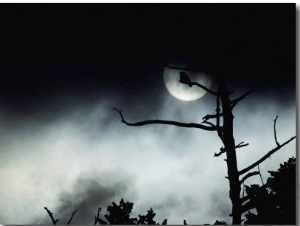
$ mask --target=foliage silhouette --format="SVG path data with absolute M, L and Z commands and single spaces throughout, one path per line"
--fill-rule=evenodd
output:
M 249 205 L 255 207 L 257 211 L 257 215 L 249 211 L 245 216 L 246 218 L 244 224 L 296 224 L 296 158 L 293 157 L 288 159 L 288 161 L 280 164 L 280 168 L 276 171 L 267 171 L 270 173 L 271 177 L 268 178 L 266 185 L 260 187 L 256 184 L 249 186 L 245 186 L 245 190 L 247 194 L 250 198 Z
M 257 214 L 249 211 L 245 216 L 243 224 L 296 224 L 296 219 L 296 157 L 288 158 L 288 161 L 281 164 L 277 171 L 268 171 L 271 176 L 267 179 L 267 183 L 262 186 L 255 184 L 248 186 L 244 186 L 247 196 L 242 199 L 248 202 L 244 205 L 252 209 L 256 208 Z M 98 213 L 95 217 L 94 226 L 98 223 L 102 225 L 113 224 L 126 225 L 124 224 L 137 225 L 160 225 L 154 219 L 156 214 L 151 207 L 148 211 L 146 215 L 139 215 L 135 218 L 131 218 L 130 214 L 131 214 L 134 204 L 131 202 L 125 202 L 122 198 L 117 206 L 116 202 L 112 202 L 112 205 L 107 207 L 108 214 L 104 215 L 106 221 L 99 217 L 101 208 L 98 208 Z M 54 226 L 59 220 L 54 218 L 53 213 L 46 207 L 45 208 Z M 225 221 L 216 220 L 214 225 L 228 225 Z M 67 224 L 69 224 L 77 210 L 73 212 L 71 217 Z M 162 223 L 162 225 L 167 225 L 167 220 L 166 218 Z M 183 220 L 183 225 L 187 225 L 186 220 Z
M 151 207 L 150 210 L 148 210 L 146 215 L 138 215 L 138 218 L 131 218 L 130 215 L 134 205 L 134 203 L 126 201 L 125 203 L 123 199 L 121 199 L 118 206 L 115 202 L 112 202 L 112 205 L 107 207 L 107 211 L 110 213 L 105 215 L 104 216 L 108 222 L 108 223 L 99 217 L 100 207 L 99 209 L 97 217 L 95 217 L 95 225 L 98 221 L 100 225 L 101 224 L 114 224 L 123 225 L 127 224 L 134 225 L 159 225 L 154 219 L 155 215 L 156 215 Z M 165 219 L 162 223 L 162 225 L 166 225 L 167 223 L 167 219 Z

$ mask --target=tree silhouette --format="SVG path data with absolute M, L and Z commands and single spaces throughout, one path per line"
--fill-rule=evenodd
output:
M 288 161 L 281 164 L 279 169 L 276 172 L 272 171 L 268 171 L 272 177 L 269 177 L 266 184 L 260 187 L 258 185 L 244 186 L 249 199 L 246 205 L 256 208 L 258 214 L 255 214 L 249 211 L 246 215 L 246 220 L 243 224 L 295 224 L 296 222 L 296 158 L 292 157 Z
M 216 98 L 216 113 L 214 114 L 204 116 L 202 123 L 187 123 L 165 120 L 148 120 L 131 123 L 126 121 L 121 110 L 114 108 L 113 109 L 118 112 L 121 118 L 121 122 L 129 126 L 142 126 L 152 124 L 163 124 L 189 128 L 194 128 L 216 132 L 221 140 L 224 146 L 220 148 L 220 152 L 214 154 L 215 157 L 221 156 L 225 152 L 227 157 L 226 159 L 228 174 L 227 178 L 229 182 L 230 189 L 229 194 L 232 205 L 232 213 L 229 215 L 232 216 L 232 224 L 241 224 L 241 216 L 243 212 L 249 210 L 244 208 L 240 195 L 241 188 L 241 184 L 248 178 L 255 175 L 260 175 L 259 171 L 248 172 L 264 161 L 274 153 L 293 140 L 296 136 L 292 137 L 284 143 L 280 144 L 278 143 L 276 133 L 276 124 L 277 116 L 274 122 L 274 134 L 276 145 L 276 147 L 271 150 L 261 158 L 249 166 L 241 170 L 238 169 L 237 164 L 236 149 L 249 145 L 247 143 L 241 142 L 236 145 L 233 133 L 233 110 L 236 105 L 246 97 L 264 85 L 268 81 L 265 81 L 261 84 L 249 90 L 234 100 L 229 97 L 234 92 L 228 89 L 227 78 L 223 75 L 217 72 L 205 71 L 201 68 L 188 68 L 176 67 L 164 64 L 167 67 L 171 69 L 181 70 L 179 78 L 179 82 L 189 86 L 197 86 L 205 90 Z M 217 84 L 217 89 L 215 92 L 199 83 L 191 81 L 186 72 L 195 71 L 206 72 L 215 76 Z M 210 122 L 211 119 L 215 119 L 215 123 Z M 239 178 L 245 174 L 245 177 Z

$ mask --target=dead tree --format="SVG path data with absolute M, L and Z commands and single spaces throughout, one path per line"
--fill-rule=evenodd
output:
M 119 114 L 121 118 L 121 122 L 126 124 L 128 126 L 142 126 L 152 124 L 163 124 L 176 126 L 180 127 L 195 128 L 210 131 L 216 131 L 223 144 L 219 153 L 215 153 L 215 157 L 221 156 L 224 153 L 226 153 L 226 159 L 228 174 L 227 178 L 229 182 L 230 189 L 229 194 L 232 204 L 232 212 L 230 215 L 232 218 L 232 224 L 241 224 L 241 217 L 242 213 L 248 210 L 247 203 L 243 205 L 244 202 L 248 200 L 247 197 L 240 198 L 241 186 L 246 179 L 255 175 L 260 175 L 260 172 L 255 171 L 250 173 L 249 171 L 264 161 L 274 153 L 293 140 L 296 136 L 293 137 L 281 144 L 278 143 L 276 135 L 276 130 L 275 126 L 277 117 L 274 121 L 274 131 L 275 141 L 277 146 L 260 159 L 249 166 L 239 171 L 237 165 L 236 149 L 249 145 L 246 143 L 242 142 L 236 145 L 233 130 L 233 108 L 246 97 L 264 85 L 267 81 L 251 89 L 235 99 L 231 99 L 230 96 L 233 92 L 228 89 L 227 80 L 224 76 L 216 75 L 217 91 L 214 91 L 196 82 L 190 81 L 190 78 L 183 79 L 179 77 L 179 82 L 183 83 L 189 86 L 198 86 L 216 97 L 216 113 L 214 114 L 204 116 L 202 123 L 186 123 L 174 121 L 162 120 L 148 120 L 131 123 L 126 121 L 121 110 L 114 108 Z M 196 68 L 183 68 L 164 65 L 172 69 L 187 71 L 203 71 Z M 210 122 L 211 119 L 215 119 L 215 123 Z M 243 176 L 246 172 L 247 174 Z

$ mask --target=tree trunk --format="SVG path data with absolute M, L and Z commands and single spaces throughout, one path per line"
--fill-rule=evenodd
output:
M 238 172 L 236 155 L 235 148 L 235 142 L 233 134 L 233 119 L 234 117 L 232 113 L 231 103 L 229 97 L 230 94 L 228 90 L 226 81 L 221 78 L 219 81 L 219 89 L 222 107 L 223 113 L 223 140 L 224 146 L 227 156 L 227 161 L 228 177 L 229 181 L 230 189 L 229 193 L 232 204 L 232 224 L 241 224 L 241 209 L 240 190 L 239 177 Z

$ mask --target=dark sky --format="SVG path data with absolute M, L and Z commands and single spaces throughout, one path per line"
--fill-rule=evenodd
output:
M 1 60 L 1 95 L 10 98 L 25 98 L 53 92 L 65 92 L 81 89 L 90 94 L 94 88 L 105 91 L 120 88 L 116 91 L 134 95 L 138 92 L 151 90 L 159 78 L 154 76 L 163 66 L 155 59 L 168 63 L 174 61 L 185 61 L 194 66 L 203 67 L 208 70 L 218 71 L 227 76 L 258 78 L 269 76 L 281 78 L 288 82 L 294 83 L 295 65 L 295 4 L 202 4 L 196 3 L 184 4 L 180 3 L 168 4 L 125 4 L 84 4 L 80 3 L 72 4 L 30 4 L 1 4 L 1 31 L 2 35 Z
M 156 210 L 159 223 L 166 217 L 171 224 L 179 224 L 185 219 L 192 224 L 214 223 L 216 219 L 229 221 L 230 203 L 228 196 L 228 183 L 225 179 L 226 169 L 223 159 L 211 157 L 222 145 L 215 134 L 180 128 L 157 126 L 136 129 L 121 124 L 118 115 L 110 109 L 116 107 L 122 109 L 130 121 L 154 118 L 199 122 L 203 116 L 215 110 L 214 99 L 207 94 L 197 102 L 182 102 L 168 94 L 163 81 L 164 63 L 201 68 L 204 72 L 221 74 L 228 77 L 230 88 L 234 89 L 236 96 L 269 77 L 273 78 L 265 87 L 252 95 L 235 110 L 236 130 L 236 141 L 250 142 L 249 149 L 253 150 L 250 159 L 247 152 L 240 152 L 239 166 L 243 167 L 274 147 L 273 120 L 278 114 L 278 139 L 282 142 L 295 134 L 296 91 L 295 78 L 295 4 L 234 4 L 172 3 L 162 4 L 130 3 L 20 4 L 1 4 L 0 8 L 1 57 L 0 78 L 0 170 L 0 181 L 4 181 L 5 187 L 0 186 L 0 223 L 11 224 L 51 223 L 42 207 L 47 206 L 61 218 L 66 218 L 77 208 L 85 209 L 78 214 L 76 223 L 91 223 L 96 209 L 122 198 L 135 202 L 136 215 L 145 213 L 151 206 Z M 280 154 L 273 156 L 271 162 L 261 167 L 265 179 L 269 176 L 266 170 L 277 169 L 279 164 L 295 153 L 295 143 Z M 23 209 L 30 204 L 32 208 L 26 214 Z

